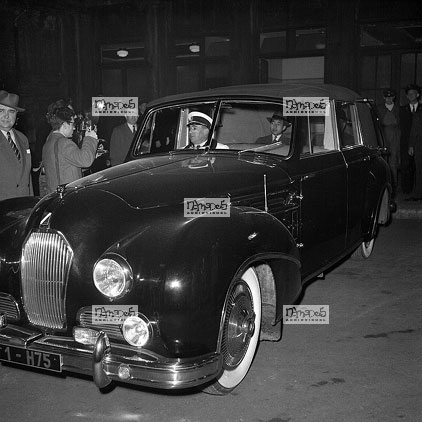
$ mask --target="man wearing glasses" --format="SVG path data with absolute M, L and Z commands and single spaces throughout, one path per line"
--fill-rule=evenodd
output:
M 19 107 L 19 96 L 0 89 L 0 200 L 16 197 L 29 196 L 33 195 L 31 179 L 31 156 L 28 139 L 24 134 L 13 128 L 16 121 L 17 113 L 25 111 L 24 109 Z

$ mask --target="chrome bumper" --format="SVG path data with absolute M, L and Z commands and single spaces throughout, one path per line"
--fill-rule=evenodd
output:
M 92 375 L 95 383 L 99 388 L 103 388 L 113 381 L 117 381 L 160 389 L 179 389 L 188 388 L 204 384 L 217 377 L 222 367 L 222 360 L 221 355 L 214 353 L 189 359 L 171 359 L 137 349 L 133 347 L 116 344 L 110 344 L 107 336 L 104 332 L 100 332 L 95 345 L 88 346 L 77 343 L 71 338 L 65 337 L 43 335 L 38 332 L 9 324 L 5 327 L 0 329 L 0 345 L 17 347 L 36 352 L 53 353 L 60 354 L 62 361 L 62 371 Z

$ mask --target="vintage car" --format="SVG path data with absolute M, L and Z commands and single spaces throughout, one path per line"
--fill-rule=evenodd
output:
M 390 221 L 391 195 L 390 170 L 384 158 L 383 140 L 370 102 L 348 89 L 330 85 L 292 85 L 270 84 L 219 88 L 197 93 L 171 96 L 150 103 L 125 163 L 75 181 L 42 198 L 17 198 L 0 202 L 0 360 L 53 371 L 90 374 L 100 389 L 115 381 L 162 389 L 199 388 L 215 395 L 230 392 L 244 379 L 250 367 L 260 340 L 280 340 L 284 306 L 296 303 L 305 284 L 351 254 L 369 258 L 379 226 Z M 199 149 L 190 148 L 189 117 L 193 111 L 210 116 L 207 144 Z M 257 140 L 270 134 L 270 120 L 283 113 L 282 140 L 266 143 Z

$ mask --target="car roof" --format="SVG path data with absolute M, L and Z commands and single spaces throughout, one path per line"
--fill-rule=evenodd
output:
M 328 84 L 291 84 L 274 83 L 270 84 L 262 84 L 240 85 L 215 88 L 207 90 L 180 94 L 163 97 L 152 101 L 147 105 L 150 107 L 165 103 L 172 103 L 196 99 L 196 98 L 209 99 L 228 96 L 232 97 L 259 97 L 271 99 L 281 99 L 284 97 L 326 97 L 337 100 L 346 101 L 353 101 L 363 97 L 355 92 L 347 88 L 340 86 Z

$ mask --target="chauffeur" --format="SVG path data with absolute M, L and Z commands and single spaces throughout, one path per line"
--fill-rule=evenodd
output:
M 19 96 L 0 89 L 0 200 L 16 197 L 33 195 L 31 179 L 31 154 L 27 137 L 22 133 L 13 128 L 16 121 L 17 113 L 26 111 L 18 106 L 19 100 Z
M 395 104 L 396 92 L 392 89 L 388 88 L 383 91 L 384 103 L 378 107 L 378 111 L 382 127 L 386 145 L 389 152 L 388 163 L 389 163 L 392 175 L 393 192 L 393 196 L 395 196 L 397 188 L 397 182 L 398 178 L 397 174 L 400 163 L 400 139 L 401 137 L 400 126 L 399 107 Z
M 207 146 L 209 131 L 211 127 L 212 120 L 209 116 L 204 113 L 200 112 L 191 112 L 188 116 L 188 120 L 189 138 L 190 144 L 185 148 L 192 149 L 199 149 L 204 148 Z M 223 144 L 218 143 L 213 139 L 210 144 L 210 149 L 228 149 L 228 146 Z

